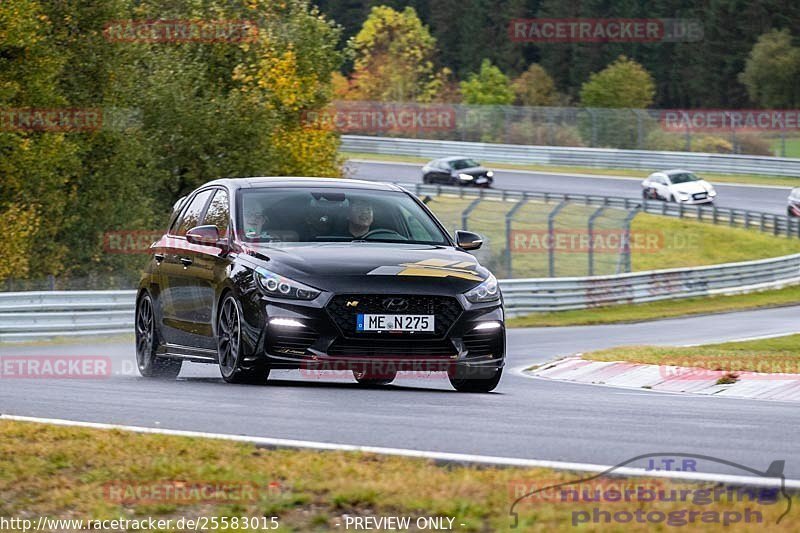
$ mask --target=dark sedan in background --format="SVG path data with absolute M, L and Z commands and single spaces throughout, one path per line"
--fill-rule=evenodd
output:
M 422 181 L 426 184 L 438 184 L 456 186 L 471 186 L 489 188 L 493 183 L 494 172 L 482 166 L 473 159 L 464 157 L 448 157 L 428 162 L 422 169 Z
M 245 178 L 216 180 L 203 186 L 177 204 L 165 236 L 153 244 L 137 297 L 135 326 L 137 363 L 142 376 L 175 378 L 184 360 L 216 364 L 227 382 L 265 383 L 272 368 L 350 371 L 358 383 L 375 385 L 391 383 L 399 371 L 444 371 L 458 391 L 487 392 L 497 387 L 505 361 L 505 332 L 501 293 L 496 278 L 467 251 L 481 247 L 480 236 L 459 230 L 453 239 L 419 199 L 395 185 L 345 180 L 298 178 Z

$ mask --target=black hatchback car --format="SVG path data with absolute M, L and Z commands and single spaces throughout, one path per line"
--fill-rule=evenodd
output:
M 272 368 L 352 371 L 357 382 L 371 385 L 391 383 L 399 371 L 444 371 L 458 391 L 485 392 L 493 390 L 500 380 L 505 358 L 505 330 L 501 294 L 495 277 L 466 252 L 481 247 L 480 236 L 458 230 L 454 241 L 421 200 L 395 185 L 346 180 L 313 178 L 243 178 L 218 180 L 206 184 L 177 203 L 166 234 L 150 247 L 151 256 L 138 289 L 135 324 L 137 366 L 144 377 L 175 378 L 183 361 L 218 364 L 223 378 L 228 382 L 265 383 Z
M 455 186 L 469 186 L 487 188 L 492 186 L 494 179 L 494 172 L 484 167 L 471 158 L 454 156 L 430 161 L 422 168 L 422 181 L 426 184 L 439 184 Z

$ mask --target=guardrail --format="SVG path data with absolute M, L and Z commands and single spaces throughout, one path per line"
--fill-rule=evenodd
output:
M 686 168 L 696 171 L 735 174 L 750 174 L 795 177 L 800 178 L 800 159 L 757 156 L 639 150 L 631 150 L 503 144 L 363 136 L 342 135 L 341 151 L 391 155 L 402 155 L 435 158 L 454 155 L 465 154 L 476 159 L 498 162 L 522 163 L 558 166 L 573 166 L 599 168 L 620 168 L 652 171 L 673 168 Z
M 533 312 L 557 311 L 691 297 L 751 292 L 800 283 L 800 253 L 791 256 L 721 265 L 631 273 L 609 276 L 500 280 L 507 315 L 512 316 Z M 19 341 L 79 335 L 106 335 L 133 332 L 135 291 L 45 291 L 33 292 L 0 293 L 0 341 Z
M 0 293 L 0 341 L 20 341 L 83 335 L 107 335 L 133 332 L 135 290 L 122 291 L 54 291 L 12 292 Z
M 606 276 L 504 280 L 500 282 L 508 314 L 512 316 L 533 312 L 560 311 L 623 304 L 642 303 L 662 300 L 717 295 L 738 294 L 782 287 L 800 282 L 800 253 L 790 256 L 761 260 L 710 266 L 650 271 Z

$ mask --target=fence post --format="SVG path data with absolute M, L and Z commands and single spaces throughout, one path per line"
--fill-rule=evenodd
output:
M 624 221 L 624 231 L 623 238 L 620 244 L 621 248 L 621 252 L 619 257 L 617 269 L 617 274 L 619 274 L 622 267 L 626 273 L 631 271 L 631 262 L 630 235 L 630 226 L 633 219 L 639 212 L 639 206 L 629 212 Z
M 468 207 L 462 212 L 462 229 L 467 231 L 468 227 L 468 220 L 470 214 L 474 209 L 483 199 L 481 195 L 470 203 Z
M 506 214 L 505 218 L 506 242 L 505 258 L 506 260 L 507 278 L 512 278 L 513 276 L 512 254 L 511 249 L 512 245 L 511 236 L 513 218 L 516 213 L 527 201 L 527 197 L 524 197 L 516 203 Z
M 599 217 L 606 208 L 604 205 L 593 212 L 588 221 L 588 235 L 589 239 L 588 262 L 588 276 L 594 276 L 594 223 L 597 217 Z
M 548 269 L 549 277 L 555 277 L 554 271 L 555 273 L 554 226 L 554 220 L 556 215 L 568 204 L 567 200 L 562 200 L 548 215 L 548 237 L 549 241 L 548 252 Z

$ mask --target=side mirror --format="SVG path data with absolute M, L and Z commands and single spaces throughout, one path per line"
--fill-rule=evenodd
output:
M 219 232 L 216 226 L 212 225 L 204 225 L 195 227 L 187 231 L 185 236 L 187 241 L 192 244 L 208 246 L 219 246 L 220 243 Z
M 457 246 L 465 250 L 477 250 L 482 246 L 483 240 L 481 236 L 475 233 L 461 230 L 457 230 L 455 234 Z

